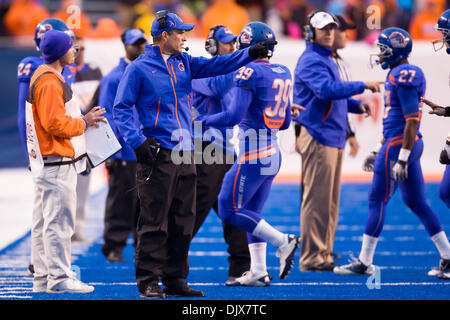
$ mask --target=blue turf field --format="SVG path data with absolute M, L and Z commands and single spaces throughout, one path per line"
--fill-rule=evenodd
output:
M 418 219 L 401 201 L 400 192 L 397 192 L 388 206 L 385 225 L 375 256 L 375 264 L 380 267 L 379 290 L 374 279 L 367 285 L 368 276 L 340 276 L 330 273 L 298 272 L 298 252 L 296 255 L 295 266 L 285 281 L 278 279 L 278 260 L 273 247 L 268 245 L 267 269 L 274 277 L 270 287 L 257 288 L 227 287 L 223 284 L 227 277 L 227 255 L 219 219 L 212 211 L 190 248 L 190 272 L 187 280 L 194 287 L 205 291 L 207 300 L 273 300 L 326 299 L 450 299 L 450 282 L 427 276 L 428 270 L 439 263 L 439 254 Z M 0 251 L 0 299 L 41 299 L 45 300 L 62 299 L 129 300 L 140 299 L 134 280 L 133 249 L 130 241 L 124 251 L 125 263 L 107 264 L 101 252 L 103 224 L 103 212 L 106 189 L 91 198 L 85 234 L 94 241 L 92 245 L 74 244 L 73 249 L 74 265 L 79 268 L 82 280 L 96 287 L 92 294 L 82 295 L 70 295 L 32 294 L 31 289 L 31 276 L 25 271 L 29 260 L 30 240 L 29 235 Z M 356 257 L 359 252 L 361 239 L 367 215 L 367 194 L 369 186 L 365 184 L 344 184 L 342 187 L 340 216 L 334 251 L 342 253 L 342 258 L 336 263 L 346 263 L 351 251 Z M 299 233 L 299 185 L 273 185 L 269 199 L 265 206 L 263 215 L 271 223 L 284 232 Z M 450 212 L 438 198 L 438 184 L 426 185 L 427 199 L 440 219 L 446 233 L 450 235 Z

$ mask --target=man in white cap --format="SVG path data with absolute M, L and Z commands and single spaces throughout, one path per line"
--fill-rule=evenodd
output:
M 331 57 L 333 44 L 335 37 L 335 31 L 339 26 L 338 22 L 327 12 L 318 10 L 311 13 L 307 18 L 307 24 L 305 28 L 306 49 L 300 57 L 295 71 L 294 92 L 293 103 L 304 107 L 296 121 L 300 124 L 300 128 L 296 143 L 302 158 L 302 191 L 300 224 L 302 241 L 300 264 L 300 271 L 332 271 L 335 265 L 332 253 L 337 224 L 340 192 L 340 179 L 343 150 L 346 142 L 347 112 L 360 113 L 368 113 L 369 109 L 361 101 L 350 98 L 354 95 L 362 93 L 366 88 L 375 92 L 379 91 L 379 84 L 375 82 L 347 81 L 342 81 L 337 66 Z

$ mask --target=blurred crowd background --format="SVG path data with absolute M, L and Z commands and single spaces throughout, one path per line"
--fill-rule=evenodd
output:
M 279 37 L 288 37 L 294 39 L 301 39 L 307 15 L 315 9 L 323 9 L 335 14 L 341 14 L 358 27 L 350 35 L 351 40 L 361 41 L 373 39 L 378 30 L 368 29 L 367 20 L 375 13 L 380 13 L 380 27 L 398 26 L 407 30 L 415 40 L 431 40 L 441 36 L 433 30 L 438 17 L 444 10 L 450 7 L 450 0 L 279 0 L 139 0 L 7 0 L 0 0 L 0 36 L 24 37 L 33 36 L 37 23 L 48 17 L 57 17 L 69 23 L 79 23 L 79 28 L 74 30 L 78 36 L 85 38 L 110 38 L 119 36 L 121 31 L 129 27 L 137 27 L 143 29 L 150 36 L 150 24 L 154 18 L 154 13 L 163 8 L 176 13 L 186 22 L 195 23 L 196 27 L 190 34 L 195 37 L 206 37 L 210 27 L 217 24 L 222 24 L 227 26 L 237 35 L 243 26 L 250 21 L 256 20 L 267 22 Z M 77 13 L 80 18 L 75 21 Z

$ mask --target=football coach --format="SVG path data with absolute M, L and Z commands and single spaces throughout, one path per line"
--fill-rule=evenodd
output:
M 196 169 L 193 159 L 193 153 L 191 103 L 191 80 L 197 78 L 212 77 L 234 71 L 268 52 L 267 46 L 275 42 L 270 41 L 227 55 L 210 58 L 194 57 L 182 52 L 187 32 L 195 26 L 184 22 L 175 14 L 164 10 L 156 13 L 156 17 L 151 26 L 153 45 L 146 45 L 144 54 L 130 64 L 126 69 L 119 85 L 114 104 L 114 119 L 126 142 L 134 149 L 137 159 L 137 182 L 141 208 L 137 228 L 137 243 L 135 255 L 136 281 L 142 297 L 162 298 L 167 295 L 189 297 L 204 296 L 204 292 L 188 287 L 186 279 L 189 270 L 188 255 L 195 220 L 196 178 Z M 137 111 L 142 130 L 131 121 L 134 107 Z M 172 161 L 174 155 L 189 159 L 179 164 Z M 163 290 L 158 285 L 158 280 L 162 280 Z
M 306 107 L 298 119 L 293 119 L 300 123 L 301 129 L 297 141 L 302 160 L 302 192 L 300 222 L 302 242 L 300 261 L 300 271 L 332 271 L 335 265 L 332 254 L 337 224 L 340 192 L 340 179 L 343 150 L 346 141 L 347 113 L 369 113 L 368 106 L 361 101 L 353 99 L 352 96 L 364 92 L 365 88 L 375 92 L 379 92 L 379 83 L 375 82 L 347 81 L 342 81 L 337 66 L 331 57 L 335 31 L 339 26 L 337 21 L 327 12 L 319 10 L 312 12 L 307 18 L 307 24 L 305 30 L 306 49 L 299 59 L 295 71 L 293 103 Z

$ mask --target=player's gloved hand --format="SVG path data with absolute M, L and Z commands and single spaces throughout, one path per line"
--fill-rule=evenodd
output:
M 440 158 L 440 163 L 446 165 L 450 164 L 450 141 L 448 140 L 447 140 L 445 148 L 441 151 Z
M 160 145 L 155 139 L 151 138 L 147 138 L 143 144 L 133 151 L 136 153 L 137 163 L 143 164 L 152 165 L 156 156 L 159 151 Z
M 268 46 L 277 44 L 277 41 L 273 40 L 269 40 L 267 41 L 261 42 L 254 45 L 250 47 L 248 52 L 250 57 L 254 59 L 263 58 L 267 57 L 269 52 L 269 50 Z
M 374 163 L 376 159 L 377 155 L 377 152 L 373 151 L 365 158 L 365 159 L 362 167 L 364 171 L 371 172 L 373 169 Z
M 398 160 L 395 164 L 392 170 L 393 176 L 394 179 L 398 181 L 403 181 L 408 178 L 408 166 L 406 161 Z
M 381 149 L 383 145 L 380 143 L 378 143 L 374 150 L 365 158 L 362 168 L 365 171 L 371 172 L 373 169 L 374 164 L 378 153 L 380 149 Z
M 366 117 L 372 116 L 371 115 L 371 110 L 369 104 L 365 103 L 366 102 L 361 102 L 358 106 L 359 108 L 365 116 Z

